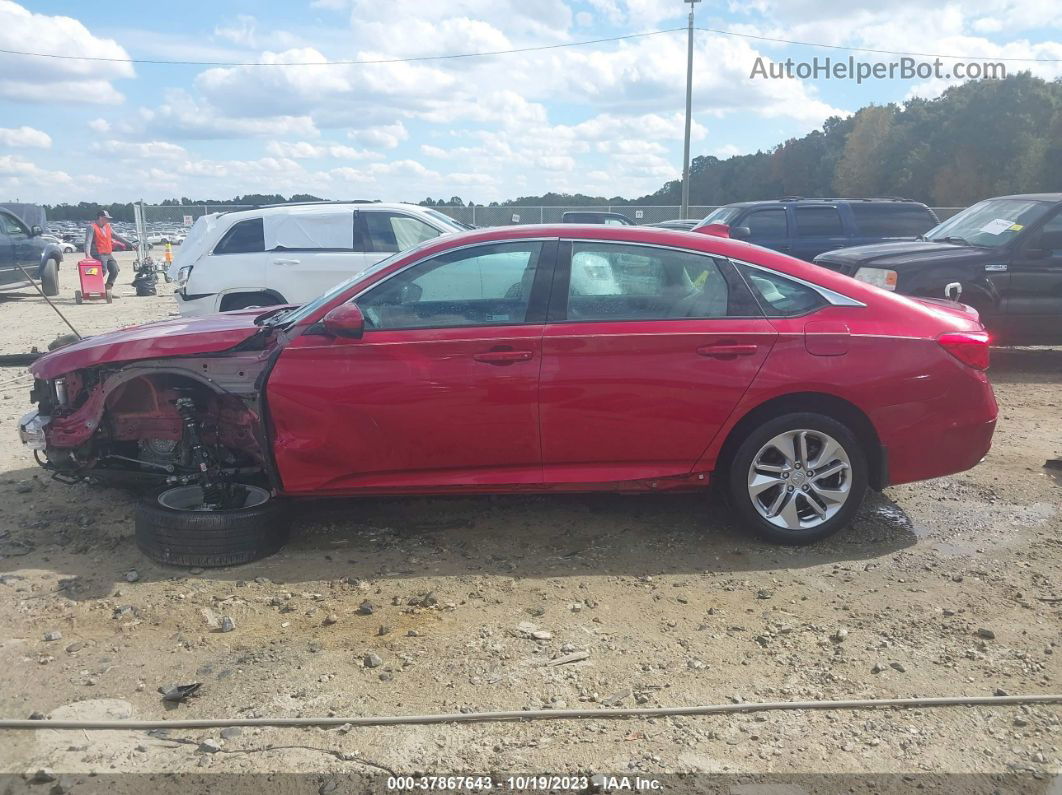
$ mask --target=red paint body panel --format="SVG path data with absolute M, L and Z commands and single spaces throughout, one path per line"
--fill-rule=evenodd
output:
M 294 494 L 397 490 L 422 486 L 486 486 L 536 484 L 542 480 L 537 401 L 543 326 L 525 325 L 489 328 L 377 331 L 360 340 L 304 335 L 293 341 L 281 354 L 268 380 L 267 397 L 274 426 L 273 446 L 277 467 L 286 491 Z M 497 354 L 520 354 L 516 361 L 498 360 Z
M 543 456 L 546 483 L 582 482 L 591 483 L 686 475 L 728 418 L 770 352 L 777 333 L 767 319 L 718 319 L 624 322 L 560 323 L 547 326 L 543 343 L 541 406 Z
M 167 320 L 129 327 L 84 339 L 46 355 L 36 361 L 29 369 L 32 374 L 39 379 L 52 379 L 76 370 L 112 363 L 121 363 L 139 360 L 210 353 L 226 350 L 244 341 L 259 330 L 253 321 L 264 312 L 260 309 L 212 315 L 200 318 Z
M 981 330 L 976 314 L 958 305 L 911 300 L 770 250 L 723 237 L 643 227 L 556 225 L 494 228 L 446 237 L 397 260 L 334 296 L 289 332 L 265 387 L 274 457 L 284 494 L 421 493 L 604 489 L 619 490 L 694 488 L 705 485 L 730 431 L 749 412 L 775 398 L 811 393 L 848 401 L 868 418 L 887 455 L 890 482 L 899 483 L 948 474 L 972 467 L 989 448 L 997 408 L 985 373 L 962 364 L 936 341 L 942 333 Z M 615 240 L 678 247 L 757 264 L 840 293 L 864 306 L 827 306 L 805 317 L 547 324 L 366 333 L 362 339 L 341 339 L 306 333 L 324 314 L 406 265 L 459 246 L 520 238 Z M 49 379 L 99 364 L 219 352 L 238 344 L 257 331 L 254 311 L 151 324 L 95 337 L 41 358 L 31 369 L 38 378 Z

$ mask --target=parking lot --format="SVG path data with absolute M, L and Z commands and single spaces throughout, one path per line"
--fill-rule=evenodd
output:
M 1062 678 L 1062 471 L 1043 466 L 1062 455 L 1062 347 L 995 350 L 991 372 L 1001 410 L 993 450 L 981 466 L 955 477 L 889 489 L 868 499 L 853 529 L 808 548 L 778 548 L 752 540 L 734 528 L 724 508 L 699 496 L 543 496 L 367 499 L 305 504 L 290 545 L 277 556 L 240 568 L 190 572 L 153 565 L 133 544 L 132 495 L 117 489 L 53 483 L 14 440 L 15 420 L 31 407 L 17 368 L 0 370 L 7 441 L 0 453 L 0 664 L 20 687 L 0 689 L 0 715 L 145 718 L 402 714 L 501 709 L 704 704 L 725 702 L 1053 692 Z M 99 734 L 46 731 L 5 736 L 7 773 L 43 767 L 79 772 L 271 771 L 399 772 L 442 770 L 709 772 L 1042 772 L 1057 764 L 1062 735 L 1057 708 L 1015 707 L 859 712 L 777 713 L 722 717 L 575 721 L 333 730 L 260 729 Z M 64 268 L 59 306 L 85 334 L 168 316 L 175 310 L 168 285 L 152 298 L 134 297 L 126 254 L 116 303 L 73 305 L 74 269 Z M 40 297 L 28 292 L 5 301 L 0 349 L 9 353 L 44 347 L 65 329 Z M 171 711 L 160 701 L 159 688 L 201 681 L 199 695 Z M 589 652 L 584 660 L 547 666 L 544 662 L 577 651 Z

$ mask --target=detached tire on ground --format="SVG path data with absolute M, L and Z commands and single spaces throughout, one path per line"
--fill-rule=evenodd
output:
M 289 518 L 284 505 L 274 500 L 268 492 L 256 486 L 247 486 L 248 494 L 244 507 L 231 510 L 197 510 L 194 506 L 202 504 L 202 490 L 197 486 L 179 486 L 165 489 L 148 496 L 137 504 L 135 511 L 135 534 L 138 547 L 147 557 L 161 564 L 191 567 L 221 567 L 243 564 L 272 555 L 284 546 L 289 536 Z
M 54 259 L 49 258 L 43 266 L 41 273 L 41 289 L 46 296 L 55 296 L 59 294 L 58 273 L 58 262 Z

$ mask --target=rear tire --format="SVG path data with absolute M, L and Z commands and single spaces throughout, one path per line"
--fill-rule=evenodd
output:
M 849 525 L 862 504 L 868 485 L 868 470 L 866 454 L 854 433 L 844 424 L 828 416 L 811 412 L 799 412 L 779 416 L 758 426 L 741 442 L 733 456 L 726 477 L 728 501 L 742 523 L 762 538 L 773 543 L 796 545 L 812 543 L 828 536 Z M 800 438 L 805 440 L 802 455 Z
M 272 555 L 285 545 L 289 535 L 289 523 L 286 509 L 261 488 L 249 485 L 248 507 L 231 510 L 208 510 L 180 509 L 180 505 L 202 499 L 202 493 L 198 486 L 178 486 L 165 489 L 149 496 L 137 504 L 135 514 L 135 534 L 138 547 L 147 557 L 161 564 L 190 567 L 218 567 L 240 565 Z
M 42 269 L 41 276 L 41 287 L 44 294 L 49 297 L 59 295 L 58 272 L 58 261 L 53 258 L 47 260 Z

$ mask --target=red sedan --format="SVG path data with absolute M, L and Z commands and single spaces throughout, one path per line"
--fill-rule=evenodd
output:
M 850 523 L 868 489 L 956 473 L 974 466 L 989 450 L 997 409 L 988 378 L 988 338 L 974 311 L 959 304 L 899 296 L 778 253 L 734 240 L 655 228 L 557 225 L 494 228 L 439 238 L 378 263 L 305 306 L 244 310 L 192 320 L 170 320 L 104 334 L 55 351 L 34 363 L 36 411 L 20 420 L 20 434 L 44 466 L 71 478 L 107 472 L 152 474 L 165 485 L 137 508 L 137 535 L 142 548 L 157 561 L 224 566 L 275 551 L 286 539 L 285 498 L 352 495 L 591 491 L 646 492 L 722 486 L 734 511 L 750 529 L 775 542 L 805 543 L 828 535 Z

